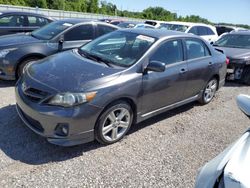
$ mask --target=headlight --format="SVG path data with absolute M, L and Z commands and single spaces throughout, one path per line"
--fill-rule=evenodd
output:
M 74 106 L 91 101 L 92 100 L 93 100 L 96 95 L 97 92 L 91 92 L 87 93 L 64 93 L 58 94 L 53 97 L 49 100 L 48 104 L 53 105 L 61 106 L 66 107 L 70 107 Z
M 0 50 L 0 58 L 4 58 L 8 53 L 17 49 L 18 48 L 10 48 L 12 49 L 8 49 Z

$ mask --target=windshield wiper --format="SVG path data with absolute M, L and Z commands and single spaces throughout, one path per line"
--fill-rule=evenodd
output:
M 102 58 L 102 57 L 92 54 L 89 53 L 82 50 L 80 50 L 80 54 L 89 59 L 93 60 L 97 62 L 101 62 L 105 64 L 109 67 L 113 67 L 110 65 L 111 63 L 112 62 L 105 59 Z

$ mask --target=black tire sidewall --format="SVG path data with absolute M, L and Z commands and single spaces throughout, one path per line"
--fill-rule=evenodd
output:
M 104 112 L 101 115 L 98 119 L 95 128 L 95 136 L 96 140 L 102 144 L 109 145 L 107 144 L 112 144 L 119 141 L 120 140 L 126 135 L 130 128 L 133 122 L 133 112 L 131 106 L 127 103 L 123 101 L 118 101 L 108 106 Z M 102 126 L 108 114 L 112 111 L 120 107 L 125 108 L 129 111 L 130 115 L 130 122 L 128 127 L 126 131 L 123 136 L 118 139 L 115 141 L 109 141 L 104 138 L 102 134 Z

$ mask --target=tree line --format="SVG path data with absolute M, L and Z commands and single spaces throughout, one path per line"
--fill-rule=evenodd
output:
M 130 11 L 118 9 L 116 5 L 106 1 L 92 0 L 0 0 L 0 4 L 5 4 L 25 6 L 34 7 L 54 9 L 58 10 L 73 11 L 81 12 L 96 13 L 104 14 L 109 15 L 114 15 L 122 17 L 129 17 L 143 19 L 149 19 L 167 21 L 177 21 L 196 22 L 200 22 L 208 24 L 214 24 L 206 19 L 196 15 L 192 15 L 183 17 L 176 14 L 161 7 L 150 7 L 146 9 L 141 12 Z M 250 26 L 241 24 L 233 26 L 244 27 L 250 29 Z M 227 25 L 234 25 L 232 24 L 224 23 Z

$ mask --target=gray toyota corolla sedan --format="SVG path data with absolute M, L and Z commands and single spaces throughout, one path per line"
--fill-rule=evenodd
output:
M 104 144 L 111 144 L 123 138 L 131 126 L 155 115 L 190 102 L 198 100 L 204 104 L 209 103 L 213 98 L 217 89 L 224 84 L 226 72 L 226 56 L 216 51 L 202 39 L 193 35 L 170 31 L 154 30 L 129 29 L 116 31 L 103 36 L 89 43 L 78 49 L 63 52 L 46 58 L 35 63 L 28 64 L 24 69 L 24 74 L 19 80 L 16 86 L 17 112 L 28 127 L 38 134 L 47 138 L 49 142 L 59 145 L 70 146 L 96 140 Z

